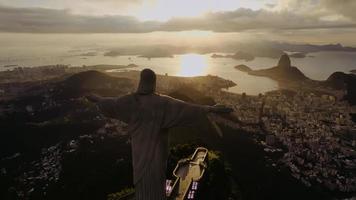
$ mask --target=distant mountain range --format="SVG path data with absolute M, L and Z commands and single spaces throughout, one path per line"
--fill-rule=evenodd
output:
M 93 56 L 102 54 L 109 57 L 126 56 L 138 55 L 138 57 L 151 58 L 157 58 L 174 57 L 174 55 L 178 55 L 191 53 L 206 54 L 212 53 L 214 58 L 220 58 L 225 57 L 240 60 L 250 61 L 255 59 L 255 57 L 260 57 L 277 58 L 286 52 L 297 52 L 292 54 L 292 57 L 301 58 L 305 57 L 309 53 L 324 51 L 333 51 L 356 52 L 356 48 L 352 47 L 344 46 L 340 44 L 327 44 L 323 45 L 305 44 L 282 43 L 271 41 L 258 41 L 254 42 L 248 41 L 250 42 L 238 42 L 226 43 L 219 45 L 199 45 L 195 46 L 185 45 L 164 45 L 166 44 L 157 45 L 124 46 L 97 51 L 88 51 L 78 55 L 81 56 Z M 217 54 L 218 51 L 227 55 Z
M 300 44 L 280 43 L 271 43 L 270 46 L 279 49 L 283 49 L 284 51 L 301 52 L 308 52 L 306 53 L 325 51 L 339 51 L 352 52 L 356 52 L 356 48 L 354 47 L 350 47 L 344 46 L 340 44 L 332 44 L 320 45 L 304 44 Z

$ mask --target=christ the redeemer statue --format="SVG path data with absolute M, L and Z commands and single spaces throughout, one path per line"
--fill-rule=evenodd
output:
M 129 126 L 128 131 L 130 135 L 131 139 L 133 166 L 133 172 L 136 200 L 162 200 L 166 199 L 165 189 L 166 173 L 166 164 L 168 156 L 168 130 L 173 127 L 189 125 L 195 122 L 209 112 L 222 113 L 228 113 L 233 110 L 222 106 L 206 106 L 190 104 L 167 96 L 161 95 L 155 93 L 156 83 L 156 75 L 151 69 L 144 69 L 141 73 L 140 81 L 136 92 L 119 98 L 105 98 L 90 94 L 87 98 L 92 101 L 96 102 L 100 110 L 108 117 L 115 118 L 127 123 Z

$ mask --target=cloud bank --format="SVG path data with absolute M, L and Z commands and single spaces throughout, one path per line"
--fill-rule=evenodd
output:
M 135 17 L 129 16 L 92 16 L 76 15 L 67 10 L 60 10 L 40 8 L 20 8 L 0 7 L 0 31 L 7 32 L 45 33 L 131 33 L 152 32 L 158 28 L 158 22 L 140 22 Z
M 23 8 L 8 7 L 0 5 L 0 32 L 7 32 L 32 33 L 145 33 L 157 31 L 178 31 L 199 30 L 219 32 L 239 32 L 249 30 L 276 30 L 303 29 L 323 29 L 356 28 L 356 1 L 352 0 L 284 0 L 275 5 L 270 5 L 268 9 L 251 10 L 253 9 L 240 8 L 233 11 L 210 12 L 198 17 L 185 17 L 173 18 L 165 22 L 153 21 L 140 21 L 135 16 L 115 15 L 84 15 L 75 14 L 66 9 L 36 8 L 31 7 Z M 89 1 L 99 1 L 97 0 L 86 0 Z

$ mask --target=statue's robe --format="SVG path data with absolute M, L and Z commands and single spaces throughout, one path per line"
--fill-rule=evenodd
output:
M 129 124 L 128 128 L 131 139 L 133 166 L 133 173 L 136 197 L 136 200 L 158 200 L 165 199 L 165 182 L 166 164 L 168 156 L 168 129 L 177 126 L 182 126 L 191 125 L 208 112 L 209 107 L 191 104 L 166 96 L 156 94 L 140 95 L 135 93 L 118 98 L 109 98 L 101 101 L 97 104 L 106 116 L 116 118 Z

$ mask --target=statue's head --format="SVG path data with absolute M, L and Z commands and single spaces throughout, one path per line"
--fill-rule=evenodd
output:
M 141 70 L 139 85 L 138 86 L 137 93 L 140 94 L 145 95 L 154 93 L 156 88 L 156 76 L 155 72 L 150 69 L 146 69 L 148 68 Z

